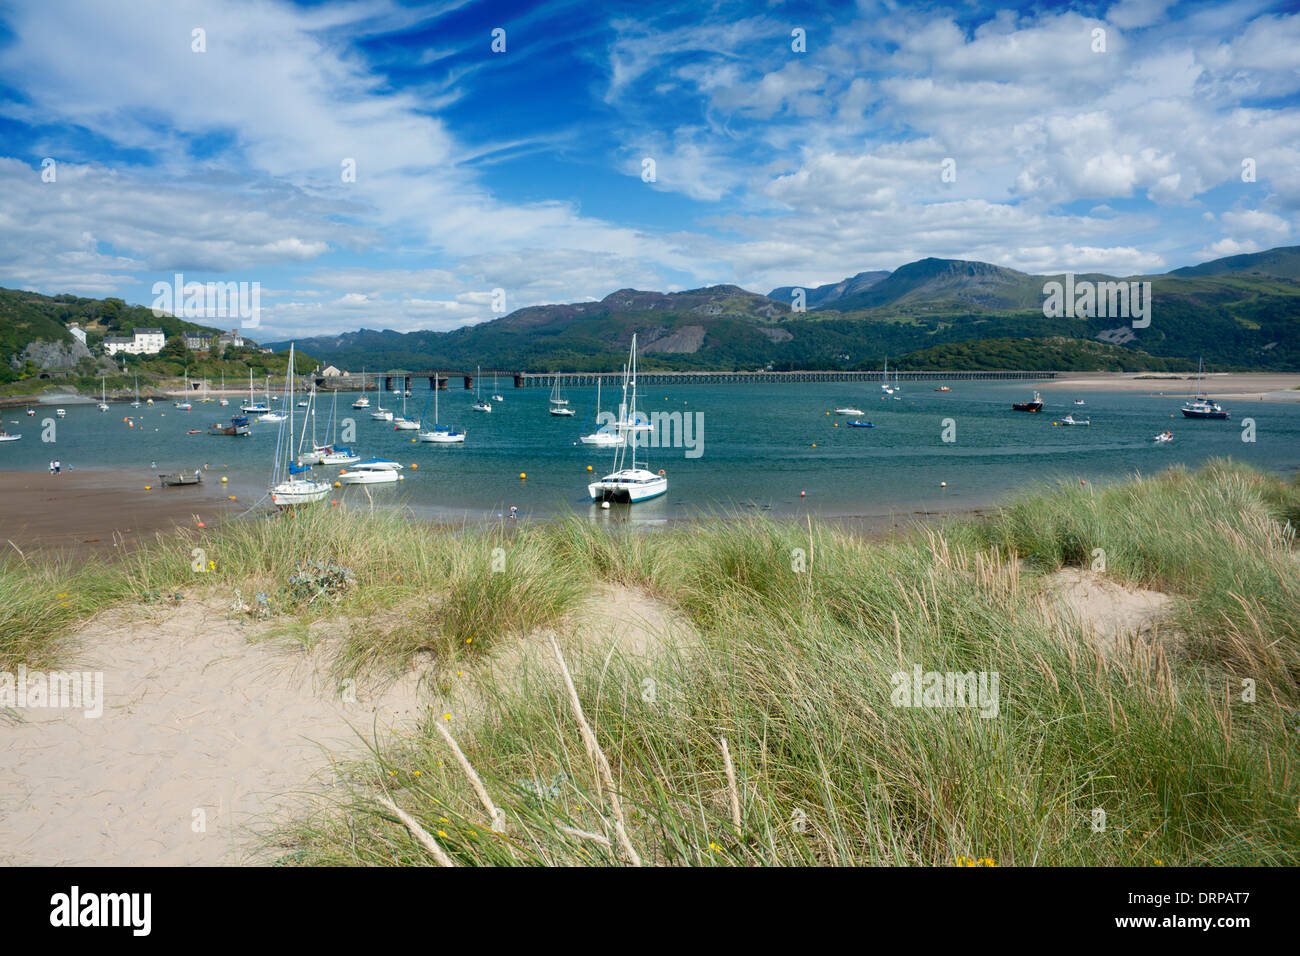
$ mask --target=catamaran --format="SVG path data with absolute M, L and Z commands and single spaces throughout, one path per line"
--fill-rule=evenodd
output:
M 253 375 L 251 367 L 249 370 L 250 381 L 249 392 L 249 402 L 245 405 L 241 405 L 241 411 L 247 414 L 262 414 L 270 411 L 269 407 L 264 403 L 255 400 L 254 392 Z
M 588 486 L 589 495 L 593 501 L 638 503 L 661 496 L 666 493 L 668 485 L 666 476 L 662 471 L 657 474 L 637 466 L 636 453 L 637 439 L 634 434 L 632 441 L 619 446 L 615 452 L 614 471 Z M 630 349 L 630 358 L 624 381 L 625 400 L 620 409 L 620 421 L 634 421 L 636 413 L 636 333 L 633 333 Z M 627 464 L 627 448 L 631 447 L 631 462 Z M 626 397 L 630 384 L 630 402 Z
M 292 397 L 294 362 L 294 346 L 291 342 L 285 389 L 287 399 L 285 405 L 289 410 L 286 427 L 282 421 L 277 438 L 276 455 L 271 481 L 270 493 L 273 504 L 281 508 L 322 501 L 329 493 L 331 487 L 327 482 L 315 480 L 305 476 L 312 466 L 295 464 Z M 303 436 L 299 441 L 299 447 L 305 439 L 306 423 L 304 418 Z M 284 454 L 283 461 L 280 454 L 283 448 Z
M 101 401 L 98 405 L 98 409 L 102 412 L 106 412 L 109 410 L 109 406 L 106 401 L 106 380 L 104 376 L 101 376 Z
M 370 399 L 365 395 L 366 389 L 365 371 L 363 370 L 361 390 L 361 396 L 351 405 L 355 409 L 365 409 L 370 407 Z
M 434 381 L 433 396 L 435 408 L 434 422 L 432 430 L 420 430 L 417 434 L 418 439 L 423 442 L 446 444 L 459 444 L 465 441 L 465 432 L 438 423 L 438 402 L 437 375 L 435 372 Z
M 481 374 L 481 367 L 476 369 L 475 384 L 475 401 L 470 408 L 474 411 L 490 413 L 492 409 L 491 403 L 482 401 L 479 392 L 479 382 Z
M 572 417 L 577 413 L 569 407 L 569 401 L 563 394 L 560 387 L 560 375 L 556 372 L 553 388 L 550 399 L 550 415 L 560 417 Z
M 587 435 L 580 436 L 580 443 L 602 447 L 614 447 L 624 445 L 626 436 L 618 430 L 617 425 L 612 423 L 599 427 L 593 432 Z M 598 376 L 598 390 L 596 406 L 596 416 L 598 421 L 601 413 L 601 383 L 602 379 Z
M 1222 408 L 1217 402 L 1213 402 L 1204 394 L 1201 388 L 1202 366 L 1201 360 L 1198 359 L 1197 394 L 1184 404 L 1181 410 L 1184 417 L 1202 419 L 1230 419 L 1230 413 Z

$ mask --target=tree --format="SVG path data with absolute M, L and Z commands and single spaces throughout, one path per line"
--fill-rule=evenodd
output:
M 190 362 L 191 356 L 182 336 L 177 335 L 167 337 L 160 354 L 164 358 L 176 359 L 186 363 Z

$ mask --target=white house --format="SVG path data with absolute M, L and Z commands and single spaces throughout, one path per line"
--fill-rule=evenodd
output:
M 249 342 L 236 330 L 232 330 L 221 334 L 218 338 L 218 343 L 223 347 L 227 347 L 244 348 Z
M 321 375 L 327 378 L 347 376 L 347 372 L 339 370 L 336 366 L 330 365 L 322 370 Z
M 83 346 L 86 345 L 87 339 L 86 333 L 79 325 L 79 323 L 74 322 L 69 325 L 68 330 Z
M 108 336 L 104 340 L 104 347 L 106 355 L 114 355 L 120 352 L 131 354 L 142 354 L 149 355 L 158 354 L 163 348 L 165 337 L 161 328 L 147 328 L 143 329 L 135 328 L 131 337 Z
M 211 346 L 211 336 L 192 333 L 183 333 L 183 340 L 186 348 L 194 352 L 208 351 Z

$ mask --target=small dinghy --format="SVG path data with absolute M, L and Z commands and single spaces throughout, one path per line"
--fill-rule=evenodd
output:
M 1167 443 L 1173 441 L 1173 435 L 1171 431 L 1167 430 L 1152 437 L 1155 443 Z
M 1077 420 L 1071 415 L 1066 415 L 1060 422 L 1056 423 L 1062 426 L 1090 426 L 1090 419 L 1085 419 Z

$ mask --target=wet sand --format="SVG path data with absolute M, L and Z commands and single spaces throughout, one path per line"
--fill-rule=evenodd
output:
M 11 552 L 15 546 L 25 552 L 61 552 L 82 556 L 121 553 L 138 542 L 181 525 L 193 526 L 199 519 L 211 527 L 253 503 L 230 502 L 217 473 L 208 473 L 202 486 L 162 487 L 155 472 L 144 470 L 138 476 L 130 472 L 77 469 L 53 477 L 45 471 L 0 471 L 0 545 Z
M 1163 396 L 1186 397 L 1197 389 L 1196 373 L 1165 373 L 1143 372 L 1124 373 L 1102 372 L 1061 373 L 1061 378 L 1040 383 L 1037 387 L 1044 391 L 1077 390 L 1123 391 Z M 1202 376 L 1201 389 L 1216 400 L 1244 400 L 1300 402 L 1300 373 L 1207 373 Z

